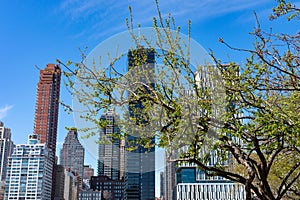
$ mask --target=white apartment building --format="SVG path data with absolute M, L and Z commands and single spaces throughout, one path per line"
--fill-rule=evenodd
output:
M 47 200 L 51 199 L 52 181 L 52 176 L 53 158 L 54 154 L 47 148 L 45 144 L 40 144 L 38 139 L 39 135 L 29 135 L 28 140 L 28 144 L 18 144 L 14 149 L 13 153 L 9 159 L 8 164 L 4 199 L 7 200 L 17 199 L 20 200 Z

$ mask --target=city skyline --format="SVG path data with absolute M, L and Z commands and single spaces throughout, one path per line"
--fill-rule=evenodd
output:
M 39 70 L 49 63 L 54 63 L 57 58 L 63 61 L 80 59 L 80 53 L 77 48 L 88 47 L 87 53 L 91 51 L 96 45 L 109 37 L 122 31 L 126 31 L 125 18 L 130 16 L 127 10 L 127 5 L 132 5 L 133 15 L 136 23 L 148 16 L 141 24 L 149 28 L 152 24 L 152 16 L 156 16 L 154 1 L 147 1 L 143 4 L 134 1 L 115 6 L 116 11 L 120 10 L 123 12 L 117 12 L 120 16 L 117 21 L 118 25 L 117 30 L 109 23 L 105 22 L 108 29 L 103 33 L 99 30 L 86 36 L 78 32 L 86 29 L 81 22 L 87 22 L 88 18 L 93 16 L 97 13 L 94 9 L 105 10 L 105 7 L 99 7 L 99 3 L 89 0 L 90 4 L 84 8 L 80 9 L 80 5 L 73 4 L 66 1 L 62 3 L 55 2 L 46 4 L 31 2 L 17 6 L 12 2 L 5 2 L 1 8 L 1 20 L 8 19 L 10 20 L 3 21 L 3 25 L 0 29 L 3 34 L 1 41 L 2 45 L 0 58 L 2 62 L 2 72 L 7 75 L 0 79 L 0 85 L 6 85 L 10 83 L 9 87 L 3 88 L 3 92 L 9 94 L 0 97 L 0 119 L 12 129 L 12 133 L 33 133 L 34 109 L 36 92 L 31 89 L 37 85 Z M 215 52 L 217 57 L 221 57 L 227 61 L 229 56 L 233 59 L 237 56 L 237 61 L 243 62 L 245 56 L 241 55 L 233 55 L 233 52 L 219 43 L 217 38 L 221 37 L 234 45 L 239 44 L 243 47 L 251 47 L 252 39 L 248 34 L 256 24 L 253 12 L 255 9 L 263 27 L 269 25 L 268 17 L 271 12 L 271 8 L 275 6 L 275 2 L 262 1 L 254 3 L 251 1 L 246 1 L 237 5 L 235 0 L 231 3 L 222 3 L 220 11 L 216 11 L 209 13 L 205 16 L 201 15 L 197 17 L 187 11 L 193 6 L 189 5 L 182 5 L 182 14 L 179 8 L 173 5 L 166 5 L 167 1 L 160 1 L 162 5 L 161 9 L 164 16 L 169 12 L 173 13 L 178 22 L 183 28 L 184 33 L 186 33 L 186 23 L 188 19 L 192 19 L 192 38 L 201 44 L 207 51 L 211 49 Z M 59 113 L 60 119 L 65 118 L 59 125 L 58 144 L 61 145 L 65 136 L 64 129 L 65 126 L 74 127 L 72 116 L 62 111 Z M 217 1 L 213 3 L 206 2 L 205 6 L 196 4 L 192 10 L 199 9 L 212 8 L 217 4 Z M 61 98 L 68 103 L 72 103 L 70 98 L 63 85 L 61 88 L 63 96 Z M 9 79 L 12 76 L 23 82 L 22 90 L 18 90 L 16 82 Z M 26 136 L 23 138 L 12 136 L 16 143 L 22 143 L 26 142 Z M 55 31 L 54 23 L 59 27 L 63 27 L 66 33 Z M 149 6 L 146 13 L 142 13 L 138 8 L 145 6 L 144 4 Z M 82 9 L 89 11 L 81 19 L 79 13 Z M 14 16 L 7 12 L 14 7 L 17 9 Z M 246 36 L 242 42 L 234 38 L 239 35 Z M 26 31 L 24 32 L 15 32 L 14 26 Z M 38 33 L 34 31 L 36 27 L 44 24 L 43 29 L 37 29 Z M 102 17 L 108 17 L 110 13 L 105 13 L 105 16 L 96 16 L 96 20 Z M 94 21 L 86 24 L 85 26 L 93 26 L 90 24 L 99 25 Z M 276 26 L 272 25 L 274 29 L 282 28 L 279 22 Z M 19 19 L 22 15 L 24 22 L 21 27 Z M 231 27 L 228 30 L 221 24 L 226 24 Z M 19 59 L 11 59 L 16 55 L 22 56 Z M 48 46 L 51 47 L 48 51 L 41 51 Z M 70 8 L 68 12 L 64 13 L 67 8 L 70 3 Z M 32 13 L 36 13 L 40 17 L 35 17 Z M 23 126 L 15 125 L 15 121 Z M 96 7 L 91 8 L 94 2 Z M 78 18 L 78 24 L 75 22 Z M 71 22 L 67 22 L 69 18 Z M 47 38 L 51 38 L 50 42 Z M 107 6 L 112 6 L 111 3 Z
M 0 79 L 0 84 L 4 94 L 0 98 L 0 118 L 12 131 L 12 139 L 17 144 L 25 143 L 28 134 L 33 133 L 34 108 L 36 92 L 34 89 L 38 80 L 38 68 L 44 68 L 46 63 L 55 63 L 56 57 L 64 61 L 71 59 L 79 60 L 80 54 L 78 47 L 89 47 L 88 52 L 99 43 L 114 34 L 126 30 L 124 19 L 129 16 L 126 4 L 132 4 L 135 23 L 139 23 L 141 18 L 141 24 L 145 26 L 151 26 L 151 20 L 155 13 L 154 2 L 139 3 L 135 0 L 119 4 L 115 2 L 106 4 L 102 7 L 94 1 L 89 1 L 88 5 L 77 4 L 67 1 L 42 4 L 31 1 L 26 3 L 5 2 L 0 12 L 1 19 L 4 25 L 0 29 L 4 36 L 0 40 L 2 45 L 1 50 L 2 71 L 4 76 Z M 164 15 L 169 12 L 173 13 L 185 32 L 187 18 L 192 20 L 192 38 L 196 39 L 206 50 L 210 48 L 215 51 L 217 57 L 236 59 L 242 63 L 244 55 L 235 56 L 233 52 L 217 42 L 218 38 L 222 37 L 235 45 L 246 47 L 251 47 L 251 38 L 248 34 L 255 25 L 255 18 L 252 10 L 256 10 L 263 26 L 268 26 L 267 17 L 275 3 L 264 1 L 254 3 L 252 1 L 225 3 L 218 5 L 218 1 L 199 5 L 182 4 L 181 8 L 167 4 L 167 1 L 160 1 L 162 4 L 161 9 Z M 64 126 L 73 127 L 74 123 L 71 115 L 68 115 L 61 110 L 59 115 L 58 150 L 60 149 L 66 133 Z M 63 86 L 63 100 L 71 104 L 71 99 Z M 196 10 L 207 11 L 207 16 L 202 14 L 196 17 L 192 15 Z M 114 25 L 104 21 L 109 17 L 116 19 Z M 100 16 L 94 9 L 107 10 Z M 243 42 L 234 38 L 241 35 L 246 38 Z M 144 14 L 138 8 L 147 8 Z M 90 20 L 88 24 L 82 25 Z

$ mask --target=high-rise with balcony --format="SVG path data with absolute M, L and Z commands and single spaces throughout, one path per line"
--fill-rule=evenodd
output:
M 51 64 L 47 64 L 45 69 L 40 70 L 40 79 L 37 85 L 37 92 L 35 112 L 34 129 L 34 134 L 40 134 L 40 143 L 45 143 L 55 154 L 56 148 L 57 130 L 58 118 L 59 102 L 60 88 L 61 70 L 59 65 Z
M 20 199 L 25 199 L 50 200 L 52 191 L 52 176 L 53 160 L 54 160 L 52 151 L 44 144 L 39 143 L 39 135 L 33 134 L 28 137 L 28 144 L 18 144 L 14 149 L 13 154 L 9 157 L 7 171 L 5 190 L 5 200 Z
M 53 155 L 53 159 L 55 159 L 56 148 L 57 132 L 58 118 L 59 104 L 60 88 L 61 70 L 59 65 L 51 64 L 47 64 L 44 70 L 40 70 L 40 77 L 39 81 L 37 85 L 37 90 L 35 111 L 34 128 L 34 134 L 39 135 L 40 143 L 45 144 L 49 148 Z M 54 189 L 55 183 L 55 160 L 53 160 L 53 164 L 52 168 L 53 170 L 51 175 L 53 184 L 52 189 L 53 189 L 51 199 L 53 199 L 55 193 Z

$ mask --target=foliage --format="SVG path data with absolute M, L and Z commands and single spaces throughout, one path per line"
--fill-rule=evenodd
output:
M 118 68 L 118 63 L 124 55 L 118 55 L 110 60 L 110 65 L 104 70 L 98 70 L 97 66 L 102 64 L 94 62 L 92 67 L 86 66 L 84 60 L 72 66 L 71 62 L 65 64 L 66 70 L 65 74 L 69 81 L 67 85 L 75 98 L 87 108 L 86 112 L 81 113 L 83 118 L 94 123 L 95 127 L 86 129 L 87 136 L 95 134 L 104 125 L 100 119 L 101 111 L 113 107 L 117 108 L 125 114 L 118 121 L 124 136 L 129 141 L 130 135 L 134 135 L 136 139 L 132 145 L 144 145 L 147 149 L 156 145 L 166 148 L 170 153 L 175 152 L 181 156 L 174 158 L 178 161 L 194 163 L 202 170 L 213 176 L 220 176 L 245 185 L 248 200 L 255 196 L 260 199 L 299 198 L 300 156 L 300 101 L 299 44 L 300 32 L 293 35 L 281 33 L 277 34 L 264 32 L 258 24 L 253 33 L 255 41 L 253 49 L 241 49 L 232 47 L 222 39 L 218 40 L 233 50 L 248 52 L 249 56 L 243 66 L 236 63 L 223 64 L 211 53 L 214 63 L 200 66 L 192 66 L 190 62 L 189 38 L 187 43 L 183 43 L 180 36 L 180 27 L 176 26 L 173 18 L 169 15 L 166 19 L 162 18 L 157 2 L 158 18 L 152 19 L 157 38 L 155 47 L 146 37 L 136 34 L 133 29 L 132 14 L 127 22 L 128 29 L 136 43 L 136 49 L 131 49 L 133 63 L 131 73 L 127 74 Z M 284 15 L 290 20 L 299 20 L 299 9 L 295 6 L 282 0 L 278 0 L 278 5 L 273 11 L 272 20 Z M 144 53 L 144 49 L 153 51 L 155 55 L 162 63 L 163 67 L 156 69 L 155 73 L 149 72 L 149 57 Z M 215 163 L 210 163 L 212 154 L 219 159 Z M 157 139 L 155 145 L 152 139 L 155 135 Z M 79 82 L 83 87 L 77 87 Z M 119 95 L 114 95 L 117 90 Z M 132 109 L 127 109 L 130 104 Z

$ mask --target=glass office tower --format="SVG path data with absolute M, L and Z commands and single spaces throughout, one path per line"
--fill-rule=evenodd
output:
M 127 181 L 126 195 L 128 200 L 151 200 L 155 199 L 155 147 L 146 148 L 136 143 L 139 138 L 137 137 L 138 133 L 137 134 L 131 135 L 127 138 L 126 146 L 129 147 L 135 146 L 134 150 L 127 153 L 126 165 L 127 177 L 126 175 Z M 129 72 L 133 70 L 134 72 L 134 68 L 139 68 L 146 69 L 149 74 L 150 71 L 154 71 L 155 59 L 155 53 L 153 49 L 139 47 L 133 50 L 129 50 L 128 55 L 128 68 Z M 131 98 L 129 94 L 129 114 L 130 118 L 134 118 L 135 122 L 139 125 L 148 123 L 148 118 L 147 113 L 142 112 L 144 107 L 143 102 L 139 101 L 131 101 L 130 102 Z M 146 81 L 150 81 L 150 85 L 154 88 L 155 85 L 151 78 L 146 76 L 141 77 L 146 74 L 137 74 L 139 80 Z M 148 88 L 137 88 L 137 90 L 141 89 L 141 92 L 149 92 Z M 150 138 L 154 144 L 154 138 Z

